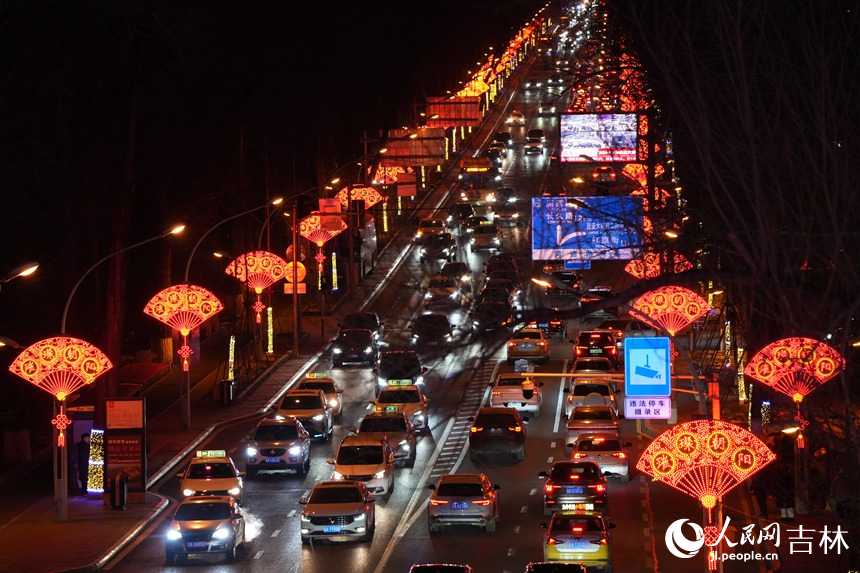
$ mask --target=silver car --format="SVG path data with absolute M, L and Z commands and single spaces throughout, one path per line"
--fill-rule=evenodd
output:
M 632 447 L 632 443 L 623 441 L 620 437 L 615 436 L 583 434 L 573 443 L 571 459 L 575 461 L 591 461 L 599 465 L 602 472 L 608 477 L 615 477 L 628 482 L 630 477 L 629 464 L 629 456 L 626 448 Z
M 337 481 L 323 481 L 316 484 L 307 498 L 302 498 L 298 501 L 305 506 L 300 516 L 300 530 L 302 543 L 307 544 L 316 539 L 353 538 L 368 542 L 372 540 L 375 528 L 375 507 L 374 498 L 367 490 L 362 482 L 354 480 L 339 480 Z
M 405 466 L 409 468 L 414 467 L 416 459 L 416 442 L 415 429 L 405 413 L 400 411 L 392 412 L 372 412 L 365 415 L 361 420 L 355 432 L 362 436 L 380 439 L 387 439 L 397 461 L 403 461 Z
M 605 405 L 612 406 L 617 415 L 619 407 L 619 400 L 615 391 L 611 379 L 575 379 L 571 387 L 564 390 L 567 395 L 564 408 L 564 414 L 565 418 L 569 418 L 574 407 L 589 405 Z
M 502 373 L 497 378 L 492 390 L 490 407 L 510 407 L 522 412 L 531 414 L 535 418 L 540 417 L 542 404 L 542 381 L 535 382 L 533 378 L 521 373 Z
M 488 532 L 494 532 L 499 518 L 499 501 L 497 491 L 501 486 L 492 484 L 486 475 L 482 474 L 444 474 L 436 486 L 427 486 L 435 490 L 428 501 L 428 523 L 430 533 L 441 531 L 445 526 L 463 524 L 482 527 Z
M 300 475 L 306 474 L 310 467 L 310 436 L 304 429 L 300 421 L 294 417 L 285 419 L 265 419 L 260 422 L 254 432 L 249 435 L 246 447 L 246 472 L 249 477 L 255 477 L 259 471 L 292 469 Z
M 567 423 L 566 439 L 565 445 L 573 444 L 582 434 L 607 434 L 611 436 L 617 436 L 620 432 L 620 422 L 619 417 L 611 406 L 580 406 L 573 409 Z
M 394 465 L 395 459 L 386 438 L 357 435 L 347 435 L 342 441 L 335 458 L 326 461 L 334 467 L 332 474 L 332 480 L 356 480 L 364 483 L 370 493 L 377 494 L 388 497 L 392 492 L 394 485 Z

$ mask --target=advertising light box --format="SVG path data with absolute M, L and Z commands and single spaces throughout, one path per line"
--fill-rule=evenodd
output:
M 560 145 L 561 149 L 560 162 L 633 162 L 638 161 L 637 151 L 638 115 L 634 113 L 617 113 L 613 114 L 560 114 Z
M 595 260 L 628 260 L 636 258 L 640 253 L 642 242 L 643 198 L 630 196 L 614 197 L 537 197 L 532 199 L 532 260 L 586 261 Z

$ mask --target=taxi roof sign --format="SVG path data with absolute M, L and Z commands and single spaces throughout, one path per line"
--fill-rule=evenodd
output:
M 413 383 L 412 379 L 390 379 L 388 382 L 388 386 L 401 386 L 412 385 Z
M 306 374 L 306 378 L 310 379 L 325 378 L 329 378 L 329 373 L 327 372 L 310 372 Z
M 196 457 L 200 458 L 215 457 L 227 457 L 226 450 L 198 450 L 196 453 Z

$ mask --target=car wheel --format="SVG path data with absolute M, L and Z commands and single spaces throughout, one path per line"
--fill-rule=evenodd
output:
M 369 528 L 366 531 L 360 538 L 361 543 L 362 542 L 371 542 L 373 538 L 375 530 L 375 525 L 374 525 Z
M 385 495 L 385 499 L 390 499 L 391 496 L 393 492 L 394 486 L 394 479 L 392 478 L 389 483 L 389 485 L 387 491 Z
M 485 524 L 485 531 L 489 533 L 490 532 L 495 532 L 496 530 L 496 520 L 497 519 L 493 518 Z
M 478 460 L 478 456 L 477 452 L 470 450 L 469 455 L 471 461 L 476 461 Z
M 167 553 L 166 554 L 166 566 L 173 566 L 177 556 L 176 554 L 169 552 Z
M 308 457 L 304 462 L 302 466 L 302 468 L 300 472 L 301 475 L 305 475 L 309 473 L 311 463 L 310 462 L 310 457 Z
M 520 461 L 524 460 L 526 451 L 525 446 L 524 445 L 521 449 L 516 452 L 516 461 Z
M 539 408 L 535 410 L 533 414 L 534 418 L 539 418 L 541 415 L 541 408 Z
M 407 460 L 405 464 L 405 467 L 410 468 L 414 468 L 416 460 L 416 455 L 413 453 Z
M 236 561 L 238 557 L 238 548 L 235 542 L 234 542 L 233 546 L 227 551 L 226 556 L 226 560 L 231 563 Z
M 249 478 L 253 478 L 257 475 L 259 470 L 256 468 L 252 468 L 246 467 L 246 473 Z
M 301 540 L 302 544 L 310 544 L 310 538 L 306 536 L 301 536 Z

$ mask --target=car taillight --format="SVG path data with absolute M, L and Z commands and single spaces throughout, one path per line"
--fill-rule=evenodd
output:
M 431 497 L 430 502 L 429 502 L 431 506 L 437 506 L 446 504 L 450 503 L 446 500 L 432 499 Z
M 608 544 L 607 539 L 606 537 L 602 537 L 598 540 L 593 540 L 589 542 L 596 545 L 606 545 Z
M 472 501 L 473 504 L 481 506 L 487 506 L 491 505 L 492 502 L 489 500 L 483 499 L 481 500 L 476 500 Z
M 572 533 L 577 534 L 582 534 L 584 531 L 584 527 L 582 526 L 576 526 L 572 527 Z
M 477 427 L 473 426 L 469 429 L 471 433 L 475 433 L 483 431 L 483 428 L 481 427 Z
M 546 484 L 545 487 L 545 493 L 550 494 L 556 489 L 560 486 L 550 485 L 552 484 Z
M 493 391 L 491 395 L 498 396 L 502 395 L 502 392 L 500 391 Z
M 579 459 L 587 457 L 587 455 L 586 453 L 578 452 L 576 453 L 574 453 L 572 457 L 574 459 Z
M 616 338 L 620 338 L 623 336 L 623 332 L 621 331 L 616 331 L 614 334 L 614 335 Z
M 599 484 L 595 486 L 595 490 L 599 493 L 604 493 L 606 490 L 606 486 L 601 484 Z
M 508 430 L 515 432 L 517 432 L 517 433 L 522 431 L 522 428 L 519 426 L 513 426 L 508 428 Z
M 508 345 L 509 348 L 514 347 L 517 345 L 517 342 L 512 340 L 513 341 L 509 341 L 507 345 Z
M 601 336 L 602 335 L 598 333 L 594 333 L 590 335 L 590 338 L 595 339 L 599 339 Z
M 613 345 L 614 346 L 610 346 L 604 347 L 608 354 L 614 355 L 617 354 L 617 347 Z
M 565 540 L 557 539 L 551 537 L 547 539 L 547 545 L 560 545 L 565 543 Z
M 570 473 L 569 478 L 571 481 L 577 481 L 579 480 L 581 476 L 578 474 L 571 474 Z
M 616 453 L 612 453 L 612 457 L 613 457 L 621 459 L 626 459 L 626 454 L 622 452 L 614 452 Z
M 576 346 L 574 350 L 575 350 L 575 355 L 578 356 L 583 356 L 584 354 L 585 348 L 586 347 Z
M 537 344 L 538 346 L 543 347 L 547 346 L 547 342 L 543 340 L 541 340 L 537 342 Z

